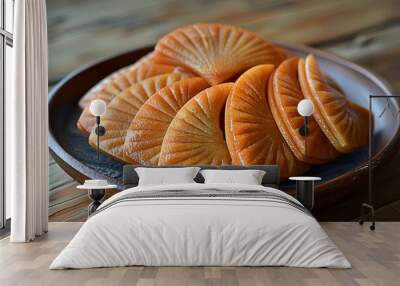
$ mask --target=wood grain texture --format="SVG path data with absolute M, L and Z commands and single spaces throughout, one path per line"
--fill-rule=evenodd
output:
M 376 232 L 369 231 L 368 225 L 360 226 L 356 223 L 333 223 L 322 223 L 323 228 L 342 251 L 352 264 L 353 268 L 348 270 L 338 269 L 317 269 L 277 267 L 129 267 L 76 270 L 48 270 L 50 263 L 67 244 L 80 227 L 82 223 L 50 223 L 49 233 L 31 243 L 25 244 L 10 244 L 8 238 L 0 240 L 0 285 L 58 285 L 123 285 L 150 286 L 210 285 L 244 286 L 283 285 L 380 285 L 391 286 L 398 285 L 398 274 L 400 270 L 400 243 L 399 222 L 392 222 L 378 223 Z
M 58 0 L 48 2 L 49 52 L 49 68 L 50 78 L 58 78 L 85 63 L 125 50 L 151 45 L 155 43 L 161 36 L 179 26 L 196 22 L 219 22 L 242 26 L 266 38 L 310 45 L 314 45 L 356 35 L 365 30 L 400 18 L 400 13 L 397 0 L 356 0 L 352 1 L 342 0 L 326 1 L 308 0 L 296 1 L 290 0 L 274 1 L 254 0 L 250 1 L 240 0 L 202 1 L 191 0 L 187 1 L 171 0 L 144 1 L 136 0 L 98 1 L 86 0 L 75 2 Z

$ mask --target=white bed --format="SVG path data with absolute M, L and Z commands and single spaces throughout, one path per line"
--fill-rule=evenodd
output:
M 95 214 L 91 216 L 68 245 L 51 264 L 50 269 L 106 267 L 135 265 L 158 266 L 278 266 L 350 268 L 350 264 L 342 253 L 330 239 L 315 219 L 292 197 L 276 189 L 262 186 L 231 184 L 204 184 L 193 183 L 185 184 L 146 186 L 134 187 L 121 192 L 104 202 Z

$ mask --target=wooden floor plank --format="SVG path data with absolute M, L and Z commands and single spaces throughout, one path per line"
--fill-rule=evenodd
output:
M 49 264 L 81 227 L 82 223 L 50 223 L 49 233 L 29 244 L 8 243 L 8 238 L 0 240 L 0 285 L 97 285 L 155 285 L 159 286 L 202 285 L 252 286 L 275 285 L 381 285 L 390 286 L 398 285 L 398 273 L 400 273 L 400 222 L 390 222 L 378 223 L 376 231 L 372 232 L 368 229 L 368 225 L 360 226 L 356 223 L 336 222 L 329 222 L 321 224 L 330 237 L 344 253 L 352 264 L 353 269 L 315 269 L 280 267 L 128 267 L 75 270 L 48 270 Z

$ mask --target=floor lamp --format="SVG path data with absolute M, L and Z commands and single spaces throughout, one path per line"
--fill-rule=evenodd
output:
M 306 162 L 307 160 L 307 146 L 308 126 L 308 121 L 309 117 L 313 114 L 314 110 L 314 107 L 312 101 L 308 99 L 303 99 L 298 103 L 297 108 L 298 113 L 304 118 L 304 124 L 299 130 L 300 135 L 304 137 L 305 143 L 304 156 Z
M 100 150 L 99 145 L 101 136 L 105 135 L 106 131 L 105 127 L 99 124 L 102 122 L 100 120 L 101 116 L 105 114 L 107 107 L 106 103 L 102 100 L 100 99 L 96 99 L 91 102 L 90 107 L 90 111 L 92 115 L 96 117 L 96 124 L 95 133 L 97 136 L 97 156 L 98 162 L 100 159 Z
M 365 219 L 364 214 L 365 216 L 364 210 L 366 209 L 370 210 L 372 223 L 370 226 L 370 230 L 375 230 L 375 209 L 373 205 L 372 190 L 372 159 L 373 129 L 372 106 L 373 99 L 383 99 L 387 100 L 387 104 L 378 117 L 381 117 L 387 110 L 391 110 L 390 107 L 390 103 L 389 98 L 400 98 L 400 95 L 370 95 L 369 98 L 369 149 L 368 154 L 369 152 L 368 167 L 368 178 L 369 176 L 368 185 L 368 203 L 364 203 L 361 205 L 359 225 L 363 225 Z M 394 116 L 397 116 L 397 110 Z M 392 113 L 393 116 L 393 112 Z

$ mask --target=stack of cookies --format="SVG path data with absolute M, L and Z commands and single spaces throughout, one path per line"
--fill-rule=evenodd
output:
M 303 60 L 244 29 L 227 25 L 203 23 L 180 28 L 163 37 L 157 44 L 154 51 L 135 63 L 112 74 L 93 88 L 78 102 L 83 111 L 77 123 L 78 128 L 89 136 L 89 144 L 97 148 L 97 137 L 94 131 L 95 119 L 90 113 L 89 106 L 92 99 L 103 99 L 109 105 L 101 123 L 106 129 L 106 134 L 100 138 L 100 150 L 107 155 L 127 163 L 150 165 L 246 165 L 279 164 L 282 178 L 304 173 L 314 164 L 321 164 L 334 160 L 341 155 L 353 152 L 368 142 L 369 111 L 348 100 L 340 89 L 320 68 L 314 55 L 310 54 Z M 303 125 L 303 119 L 297 112 L 297 103 L 306 98 L 312 101 L 315 111 L 309 121 L 307 142 L 299 130 Z

